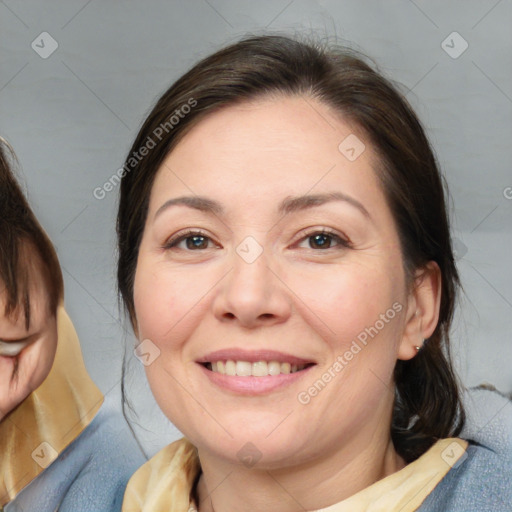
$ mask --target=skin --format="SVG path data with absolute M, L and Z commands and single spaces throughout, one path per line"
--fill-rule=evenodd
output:
M 0 340 L 7 342 L 27 341 L 28 345 L 15 357 L 0 356 L 0 421 L 42 383 L 49 373 L 54 360 L 57 344 L 57 324 L 55 315 L 49 315 L 48 298 L 45 281 L 39 270 L 32 268 L 31 287 L 29 291 L 31 316 L 28 331 L 26 327 L 24 310 L 20 309 L 10 316 L 0 315 Z M 6 293 L 0 292 L 0 312 L 5 312 Z M 0 280 L 0 291 L 5 288 Z
M 397 360 L 415 357 L 415 346 L 431 335 L 437 325 L 440 295 L 439 269 L 433 262 L 417 274 L 414 288 L 407 289 L 397 230 L 374 171 L 378 162 L 365 136 L 315 99 L 296 97 L 259 100 L 225 108 L 208 116 L 194 127 L 170 153 L 156 176 L 139 253 L 134 285 L 137 336 L 141 340 L 150 339 L 161 353 L 145 370 L 156 401 L 170 420 L 197 446 L 203 472 L 198 485 L 200 510 L 237 511 L 269 510 L 292 511 L 322 508 L 344 499 L 405 466 L 389 440 L 393 395 L 393 370 Z M 283 388 L 261 396 L 245 396 L 215 387 L 195 361 L 214 350 L 232 348 L 277 350 L 316 362 L 304 377 Z M 298 402 L 297 395 L 318 380 L 366 327 L 374 324 L 396 301 L 404 307 L 306 406 Z M 286 197 L 339 191 L 359 201 L 368 212 L 371 220 L 347 202 L 336 201 L 284 215 L 277 212 L 277 205 Z M 169 198 L 202 195 L 220 202 L 226 213 L 211 214 L 178 204 L 155 214 Z M 187 248 L 186 239 L 173 248 L 164 248 L 168 239 L 189 229 L 201 229 L 207 237 L 199 250 Z M 365 142 L 366 150 L 352 163 L 338 149 L 340 142 L 352 132 Z M 235 250 L 246 236 L 253 236 L 264 250 L 250 265 Z M 331 248 L 318 248 L 312 235 L 326 227 L 352 242 L 348 249 L 330 238 Z M 250 441 L 262 456 L 252 468 L 242 465 L 236 453 Z

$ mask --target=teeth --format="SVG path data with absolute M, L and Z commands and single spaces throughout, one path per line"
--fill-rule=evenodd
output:
M 8 342 L 0 341 L 0 356 L 13 357 L 17 356 L 29 343 L 25 341 L 21 342 Z
M 275 361 L 272 361 L 268 363 L 268 374 L 273 376 L 278 375 L 281 373 L 281 366 L 279 362 Z
M 236 365 L 234 361 L 230 360 L 227 360 L 225 366 L 225 371 L 226 375 L 231 376 L 236 376 Z
M 237 376 L 250 376 L 252 373 L 252 364 L 248 362 L 244 361 L 237 361 L 236 364 L 236 372 Z
M 211 363 L 209 368 L 214 372 L 230 376 L 251 376 L 262 377 L 270 375 L 271 376 L 275 376 L 281 374 L 288 374 L 303 370 L 307 366 L 287 363 L 280 363 L 277 361 L 260 361 L 252 363 L 247 361 L 238 361 L 229 360 L 225 361 L 219 361 Z
M 260 361 L 252 364 L 252 375 L 255 376 L 266 376 L 269 374 L 268 371 L 268 364 L 264 361 Z

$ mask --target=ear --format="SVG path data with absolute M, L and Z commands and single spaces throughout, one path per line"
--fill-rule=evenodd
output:
M 398 359 L 405 360 L 413 359 L 418 351 L 416 347 L 422 347 L 424 340 L 430 337 L 435 330 L 438 322 L 441 297 L 441 272 L 437 263 L 431 260 L 425 267 L 417 270 L 415 276 L 412 288 L 409 293 L 407 310 L 404 329 L 398 353 Z

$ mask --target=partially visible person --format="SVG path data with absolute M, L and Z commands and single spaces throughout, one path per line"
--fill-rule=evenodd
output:
M 123 505 L 123 512 L 204 512 L 303 511 L 342 512 L 510 512 L 512 508 L 512 405 L 493 391 L 462 392 L 450 355 L 450 332 L 460 281 L 453 253 L 443 177 L 428 139 L 415 113 L 393 85 L 350 49 L 275 36 L 249 36 L 206 57 L 175 82 L 156 103 L 136 137 L 123 167 L 118 214 L 118 285 L 136 336 L 143 343 L 153 343 L 160 352 L 145 370 L 152 392 L 162 411 L 185 437 L 162 449 L 130 478 Z M 183 114 L 143 159 L 132 158 L 154 133 L 162 132 L 177 111 Z
M 77 335 L 64 307 L 63 277 L 54 247 L 33 213 L 11 169 L 16 159 L 9 145 L 0 138 L 0 510 L 11 511 L 109 512 L 119 510 L 128 478 L 144 459 L 122 416 L 116 412 L 90 378 L 84 364 Z

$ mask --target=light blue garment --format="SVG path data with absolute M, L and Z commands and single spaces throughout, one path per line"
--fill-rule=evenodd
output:
M 54 462 L 33 481 L 11 502 L 5 508 L 5 512 L 97 512 L 119 512 L 121 508 L 125 488 L 130 477 L 136 469 L 146 461 L 121 414 L 114 408 L 113 397 L 106 396 L 105 401 L 95 418 L 73 443 L 66 448 Z
M 468 418 L 467 424 L 459 437 L 469 441 L 467 457 L 462 459 L 459 466 L 455 465 L 424 501 L 418 512 L 512 512 L 512 402 L 498 393 L 487 390 L 472 389 L 467 392 L 464 401 Z

